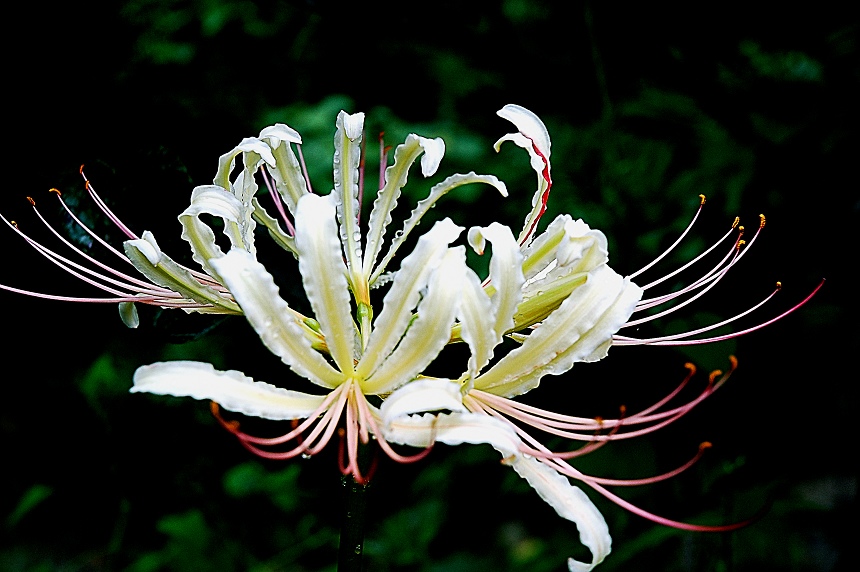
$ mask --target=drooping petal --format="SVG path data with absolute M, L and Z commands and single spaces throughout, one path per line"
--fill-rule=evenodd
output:
M 395 349 L 379 367 L 361 384 L 364 391 L 371 394 L 386 393 L 411 380 L 426 368 L 437 356 L 450 339 L 450 333 L 458 308 L 459 297 L 462 290 L 466 270 L 465 259 L 465 250 L 463 246 L 448 249 L 430 275 L 425 294 L 417 308 L 417 318 L 411 321 L 407 330 Z
M 460 337 L 470 348 L 470 357 L 468 367 L 468 375 L 470 379 L 475 378 L 483 367 L 492 359 L 494 349 L 498 342 L 493 326 L 494 320 L 492 302 L 482 286 L 479 278 L 471 269 L 467 269 L 457 317 L 460 328 Z
M 440 198 L 455 188 L 469 183 L 484 183 L 494 186 L 503 196 L 507 196 L 507 189 L 503 182 L 491 175 L 477 175 L 474 171 L 464 175 L 460 174 L 453 175 L 432 187 L 428 196 L 417 204 L 410 216 L 404 223 L 402 230 L 396 233 L 387 253 L 374 270 L 369 282 L 373 284 L 385 270 L 387 265 L 413 229 L 417 226 L 421 219 L 435 204 Z
M 211 260 L 223 256 L 223 252 L 216 242 L 215 234 L 209 226 L 201 220 L 200 215 L 207 214 L 221 218 L 223 222 L 223 234 L 229 238 L 231 245 L 235 248 L 248 249 L 243 237 L 245 233 L 240 224 L 245 218 L 243 211 L 245 207 L 235 196 L 223 188 L 213 185 L 197 186 L 192 193 L 191 204 L 178 216 L 183 227 L 182 236 L 191 246 L 193 259 L 212 276 L 218 276 L 210 264 Z
M 578 361 L 595 361 L 605 357 L 612 340 L 612 336 L 629 318 L 642 294 L 642 289 L 604 265 L 589 273 L 585 282 L 575 288 L 562 304 L 527 337 L 522 345 L 505 356 L 491 368 L 475 380 L 475 387 L 501 396 L 510 397 L 524 393 L 536 387 L 543 376 L 564 374 Z
M 271 149 L 275 162 L 275 168 L 268 171 L 275 181 L 277 190 L 288 206 L 290 212 L 294 214 L 299 198 L 309 193 L 308 187 L 299 162 L 289 143 L 300 145 L 302 140 L 298 132 L 286 125 L 278 123 L 262 130 L 259 135 L 259 139 L 267 142 Z
M 611 550 L 611 539 L 605 519 L 585 493 L 577 487 L 571 485 L 567 479 L 543 463 L 533 458 L 518 456 L 509 465 L 533 487 L 542 499 L 555 509 L 559 516 L 575 523 L 580 534 L 580 541 L 592 552 L 592 560 L 590 564 L 568 558 L 568 567 L 571 572 L 588 572 L 601 563 Z
M 335 218 L 335 207 L 330 196 L 307 194 L 299 200 L 296 213 L 296 246 L 299 257 L 299 268 L 305 290 L 333 358 L 342 372 L 350 375 L 353 371 L 354 350 L 356 333 L 353 321 L 345 266 Z
M 497 152 L 504 141 L 511 141 L 522 148 L 526 149 L 530 157 L 530 162 L 537 175 L 537 189 L 532 200 L 532 209 L 526 217 L 523 228 L 518 238 L 518 242 L 522 244 L 527 243 L 529 238 L 533 235 L 538 221 L 545 211 L 551 185 L 550 162 L 551 143 L 547 129 L 537 115 L 527 109 L 517 105 L 509 104 L 497 112 L 499 116 L 512 122 L 517 128 L 519 132 L 505 135 L 498 140 L 494 146 Z
M 212 260 L 213 265 L 240 306 L 247 319 L 269 349 L 300 375 L 321 386 L 332 388 L 343 382 L 344 375 L 335 369 L 316 351 L 312 348 L 310 340 L 306 338 L 287 303 L 279 296 L 278 289 L 272 277 L 263 266 L 248 253 L 239 249 L 233 249 L 221 258 Z
M 223 313 L 231 313 L 238 314 L 242 311 L 235 302 L 227 298 L 211 287 L 203 284 L 192 276 L 191 272 L 186 268 L 178 264 L 165 254 L 159 247 L 152 233 L 145 231 L 141 239 L 125 241 L 124 248 L 126 255 L 129 259 L 140 272 L 155 284 L 167 288 L 201 304 L 210 304 Z M 202 311 L 198 309 L 189 309 L 188 311 Z
M 365 247 L 364 274 L 369 276 L 380 251 L 385 230 L 391 221 L 391 213 L 395 208 L 402 189 L 406 183 L 409 169 L 420 154 L 424 152 L 421 162 L 422 174 L 426 177 L 431 175 L 436 171 L 444 153 L 444 141 L 440 138 L 428 139 L 411 133 L 404 143 L 396 147 L 394 155 L 394 163 L 385 170 L 385 184 L 379 191 L 369 218 L 368 231 Z
M 269 145 L 257 138 L 245 138 L 236 147 L 219 158 L 219 164 L 217 174 L 213 181 L 214 185 L 221 187 L 228 190 L 232 190 L 232 186 L 230 182 L 230 175 L 233 169 L 235 158 L 240 155 L 250 155 L 243 162 L 244 167 L 256 166 L 256 163 L 261 159 L 272 167 L 276 162 Z M 250 196 L 246 199 L 250 202 Z
M 214 401 L 225 409 L 251 416 L 275 420 L 287 420 L 304 418 L 315 411 L 326 397 L 287 390 L 267 383 L 256 381 L 235 370 L 219 371 L 208 363 L 189 361 L 173 361 L 156 363 L 138 368 L 134 375 L 132 393 L 142 392 Z
M 376 318 L 366 349 L 356 369 L 357 374 L 364 378 L 369 377 L 389 355 L 400 340 L 413 318 L 413 311 L 421 298 L 421 292 L 427 285 L 430 274 L 438 264 L 448 247 L 459 235 L 462 229 L 447 218 L 436 223 L 430 231 L 420 237 L 412 253 L 404 259 L 384 300 L 382 310 Z

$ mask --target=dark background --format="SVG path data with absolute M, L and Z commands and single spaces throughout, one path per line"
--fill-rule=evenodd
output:
M 0 212 L 46 242 L 51 241 L 24 199 L 31 195 L 47 218 L 87 249 L 80 234 L 58 213 L 46 189 L 57 186 L 95 230 L 119 245 L 123 238 L 87 203 L 77 168 L 84 163 L 93 186 L 132 229 L 153 231 L 166 252 L 183 261 L 187 252 L 176 221 L 194 185 L 211 182 L 218 156 L 273 122 L 285 122 L 302 133 L 312 179 L 320 192 L 331 185 L 331 139 L 338 110 L 368 112 L 368 134 L 385 129 L 387 144 L 397 144 L 410 132 L 446 139 L 447 152 L 437 177 L 472 170 L 499 175 L 513 192 L 502 202 L 491 189 L 464 187 L 445 198 L 436 210 L 467 226 L 498 220 L 519 228 L 535 182 L 524 153 L 512 147 L 495 156 L 490 145 L 511 126 L 494 115 L 505 103 L 518 103 L 540 114 L 552 134 L 554 186 L 549 216 L 566 211 L 608 234 L 612 267 L 625 274 L 642 266 L 673 241 L 695 212 L 700 192 L 709 200 L 693 234 L 664 269 L 692 257 L 740 216 L 751 231 L 762 211 L 769 221 L 755 246 L 719 287 L 695 304 L 643 331 L 654 336 L 729 317 L 758 301 L 781 279 L 785 287 L 776 299 L 732 329 L 739 330 L 767 320 L 801 300 L 825 277 L 826 285 L 808 305 L 773 326 L 728 342 L 693 348 L 614 348 L 607 359 L 546 380 L 526 401 L 585 416 L 614 416 L 622 403 L 634 411 L 662 397 L 682 378 L 689 359 L 699 364 L 698 387 L 734 353 L 741 366 L 726 386 L 685 419 L 653 436 L 606 447 L 576 464 L 586 473 L 617 478 L 643 477 L 671 469 L 689 458 L 704 439 L 716 445 L 695 468 L 664 484 L 618 491 L 633 503 L 670 518 L 709 525 L 736 521 L 766 509 L 760 521 L 732 534 L 685 533 L 651 524 L 589 492 L 609 522 L 615 549 L 599 570 L 848 570 L 856 567 L 856 401 L 857 309 L 852 271 L 857 264 L 858 183 L 857 178 L 858 25 L 853 13 L 821 3 L 801 10 L 721 2 L 708 8 L 619 3 L 459 2 L 345 8 L 336 2 L 138 0 L 118 3 L 25 3 L 7 11 L 4 43 L 6 170 Z M 5 293 L 4 396 L 0 417 L 4 493 L 0 496 L 0 570 L 334 570 L 341 497 L 333 449 L 310 461 L 265 464 L 251 457 L 214 423 L 204 403 L 127 394 L 135 367 L 164 359 L 202 359 L 292 388 L 298 382 L 265 350 L 243 319 L 218 320 L 141 309 L 142 327 L 126 330 L 112 306 L 57 303 Z M 440 448 L 414 467 L 383 463 L 372 485 L 366 562 L 369 570 L 562 570 L 566 555 L 585 556 L 573 525 L 559 518 L 487 448 Z M 0 283 L 55 294 L 94 295 L 94 291 L 55 270 L 8 230 Z M 300 292 L 295 269 L 273 250 L 270 265 L 286 291 Z M 402 204 L 408 209 L 428 188 L 415 171 Z

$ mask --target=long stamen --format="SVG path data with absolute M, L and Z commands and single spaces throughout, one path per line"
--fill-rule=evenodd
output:
M 628 276 L 632 279 L 646 271 L 655 265 L 673 251 L 675 247 L 679 244 L 692 228 L 694 224 L 699 216 L 706 201 L 705 195 L 699 195 L 700 200 L 700 204 L 694 216 L 686 228 L 682 233 L 675 241 L 672 245 L 656 258 L 646 265 Z
M 290 221 L 284 208 L 283 200 L 277 191 L 271 177 L 267 169 L 265 166 L 260 170 L 262 179 L 268 190 L 274 204 L 283 221 L 287 227 L 288 233 L 291 236 L 295 236 L 295 229 Z
M 95 191 L 90 182 L 84 173 L 84 165 L 80 165 L 79 172 L 85 182 L 85 187 L 91 197 L 103 213 L 130 239 L 135 240 L 140 238 L 128 228 L 111 210 L 107 205 Z

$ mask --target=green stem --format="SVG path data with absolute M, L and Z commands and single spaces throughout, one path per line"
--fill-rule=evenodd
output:
M 358 484 L 350 474 L 341 478 L 344 491 L 344 511 L 342 520 L 338 560 L 338 572 L 360 572 L 364 545 L 365 522 L 368 484 Z

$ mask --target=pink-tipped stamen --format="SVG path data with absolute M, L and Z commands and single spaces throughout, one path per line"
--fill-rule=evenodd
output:
M 300 144 L 296 144 L 296 147 L 303 175 L 308 189 L 310 193 L 313 193 L 311 182 L 308 172 L 307 166 L 305 160 L 303 156 L 302 147 Z

